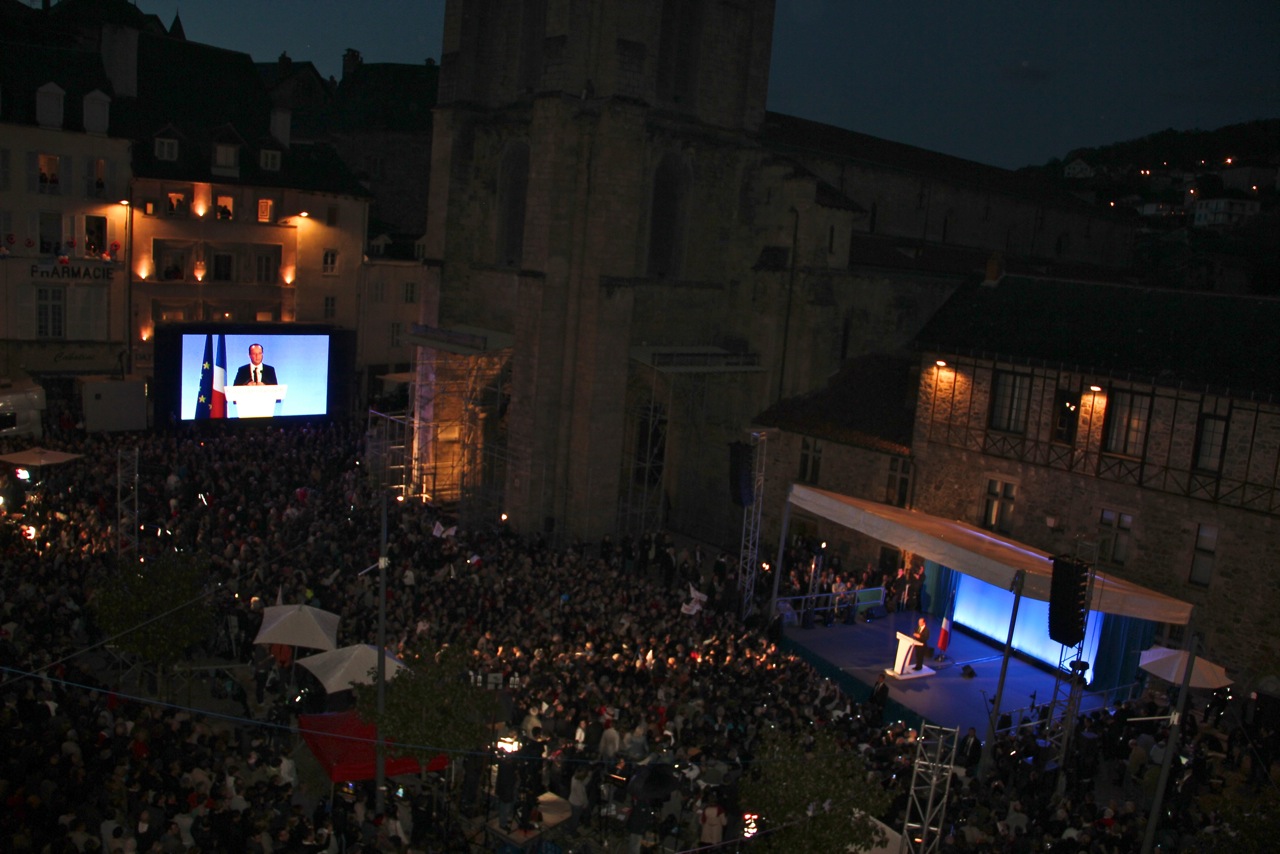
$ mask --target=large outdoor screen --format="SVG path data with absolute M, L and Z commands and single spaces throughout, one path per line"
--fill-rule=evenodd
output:
M 157 416 L 177 421 L 256 420 L 328 417 L 344 407 L 340 391 L 349 380 L 350 366 L 342 367 L 350 358 L 348 339 L 332 328 L 286 324 L 237 325 L 191 324 L 157 330 L 156 349 Z

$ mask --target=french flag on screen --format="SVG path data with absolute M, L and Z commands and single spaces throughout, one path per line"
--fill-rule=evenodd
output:
M 226 358 L 225 335 L 217 335 L 216 356 L 213 368 L 210 409 L 210 418 L 227 418 L 227 412 L 225 392 L 226 370 Z
M 226 367 L 225 335 L 206 335 L 201 376 L 196 405 L 195 418 L 200 419 L 226 418 L 226 404 L 225 389 Z M 216 336 L 216 356 L 214 340 Z

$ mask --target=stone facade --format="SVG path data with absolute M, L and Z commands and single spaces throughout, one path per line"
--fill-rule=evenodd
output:
M 509 402 L 493 435 L 505 457 L 504 504 L 515 528 L 578 537 L 672 526 L 711 541 L 736 542 L 742 517 L 727 497 L 728 443 L 742 438 L 755 415 L 777 400 L 821 387 L 845 360 L 863 353 L 902 350 L 958 284 L 979 274 L 993 251 L 1041 263 L 1126 264 L 1130 227 L 1068 199 L 1048 198 L 1023 186 L 1014 174 L 770 113 L 764 110 L 774 2 L 600 2 L 587 4 L 480 0 L 448 4 L 433 134 L 426 258 L 440 262 L 441 327 L 479 328 L 512 337 Z
M 924 352 L 912 455 L 915 471 L 914 509 L 999 530 L 1015 539 L 1054 554 L 1073 554 L 1097 564 L 1101 570 L 1195 605 L 1194 631 L 1205 636 L 1206 656 L 1241 676 L 1257 675 L 1259 664 L 1280 652 L 1280 622 L 1276 608 L 1280 586 L 1272 567 L 1280 512 L 1280 405 L 1251 397 L 1167 387 L 1111 374 L 1044 368 L 938 352 Z M 1012 401 L 996 384 L 1015 374 L 1026 379 L 1017 398 L 1026 420 L 1002 421 Z M 1180 631 L 1165 631 L 1170 641 L 1181 640 Z

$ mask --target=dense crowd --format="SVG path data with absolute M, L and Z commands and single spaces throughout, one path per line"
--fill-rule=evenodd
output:
M 636 846 L 663 835 L 709 845 L 742 834 L 738 787 L 762 731 L 830 727 L 893 795 L 885 823 L 901 826 L 917 733 L 904 723 L 885 723 L 883 693 L 855 698 L 781 646 L 775 626 L 742 620 L 734 561 L 656 534 L 558 546 L 493 525 L 466 531 L 420 502 L 391 503 L 387 639 L 394 653 L 426 640 L 468 648 L 478 684 L 500 686 L 516 751 L 500 761 L 480 744 L 439 787 L 415 787 L 377 813 L 369 785 L 345 788 L 337 798 L 299 784 L 288 713 L 268 698 L 275 663 L 253 644 L 266 602 L 308 603 L 340 615 L 338 646 L 377 641 L 377 559 L 381 508 L 365 475 L 360 429 L 328 423 L 150 435 L 55 434 L 46 445 L 83 455 L 73 462 L 40 470 L 30 486 L 4 474 L 0 526 L 0 666 L 0 799 L 0 848 L 15 851 L 301 852 L 446 850 L 452 817 L 496 814 L 502 828 L 533 824 L 536 795 L 550 789 L 572 806 L 568 839 L 588 839 L 593 828 L 620 822 Z M 1004 736 L 979 784 L 975 765 L 962 758 L 948 814 L 948 844 L 956 850 L 1136 851 L 1145 820 L 1143 783 L 1164 733 L 1145 705 L 1129 704 L 1082 717 L 1065 793 L 1058 793 L 1035 726 Z M 218 631 L 189 655 L 224 655 L 230 672 L 255 674 L 223 686 L 243 698 L 243 718 L 229 719 L 128 695 L 86 664 L 104 638 L 93 616 L 94 595 L 115 571 L 119 452 L 136 450 L 141 551 L 173 549 L 206 557 L 213 571 L 204 607 L 216 610 Z M 1214 776 L 1210 755 L 1235 763 L 1267 741 L 1256 738 L 1219 744 L 1197 739 L 1172 788 L 1166 834 L 1190 836 L 1215 822 L 1197 798 Z M 913 572 L 844 576 L 837 566 L 821 584 L 833 603 L 844 604 L 859 586 L 885 585 L 897 607 L 918 606 Z M 808 592 L 804 553 L 788 556 L 783 593 Z M 1099 779 L 1118 797 L 1099 803 Z M 1261 784 L 1270 763 L 1253 761 Z

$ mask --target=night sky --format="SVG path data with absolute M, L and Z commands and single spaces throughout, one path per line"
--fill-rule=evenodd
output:
M 1244 121 L 1280 116 L 1280 1 L 1248 0 L 1226 5 L 1193 0 L 1146 3 L 1135 0 L 1083 0 L 1069 4 L 1018 0 L 874 2 L 866 0 L 778 0 L 768 108 L 1008 169 L 1041 164 L 1077 148 L 1104 145 L 1164 130 L 1212 129 Z M 340 76 L 343 50 L 356 47 L 367 62 L 419 62 L 439 57 L 444 0 L 197 0 L 136 0 L 141 10 L 156 14 L 168 25 L 179 10 L 188 39 L 247 52 L 257 61 L 272 61 L 286 50 L 294 60 L 310 60 L 326 75 Z

